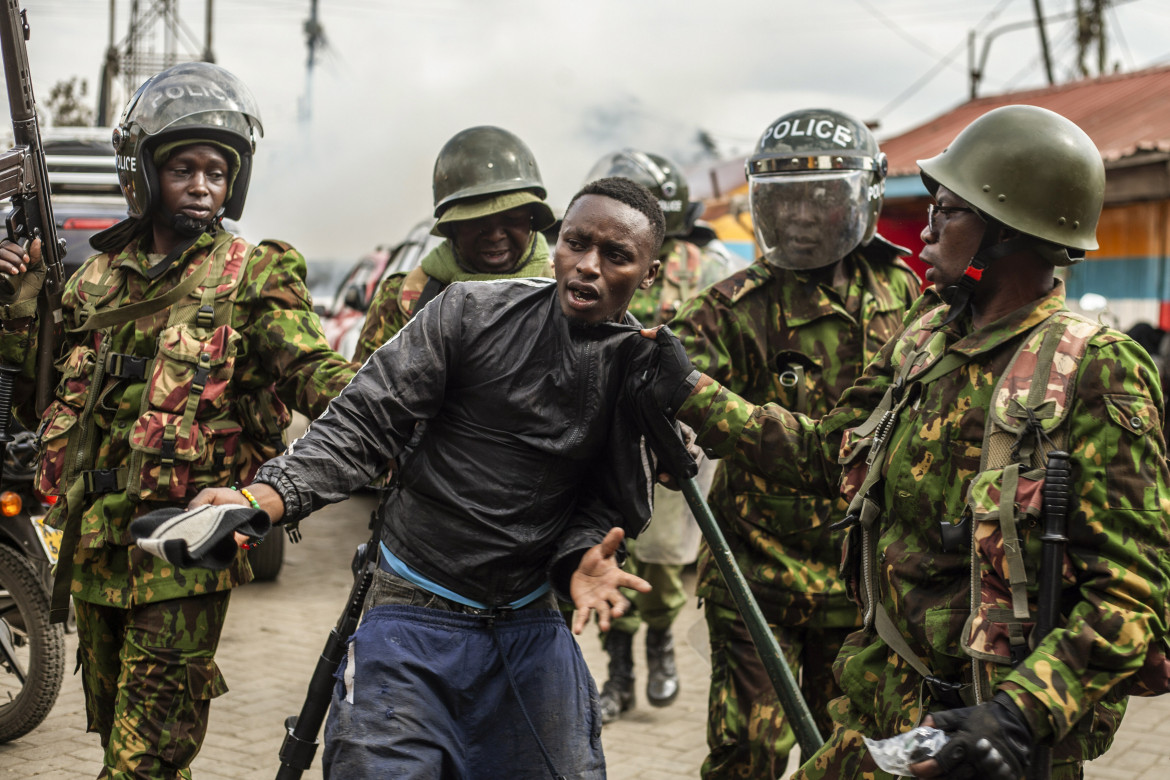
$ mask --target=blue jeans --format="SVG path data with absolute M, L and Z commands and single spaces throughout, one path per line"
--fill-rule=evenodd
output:
M 337 778 L 482 779 L 508 778 L 549 780 L 550 774 L 537 741 L 537 734 L 558 773 L 569 779 L 598 780 L 605 778 L 598 693 L 577 645 L 557 610 L 532 608 L 501 614 L 490 627 L 487 617 L 423 591 L 388 573 L 378 572 L 372 594 L 373 603 L 350 642 L 348 656 L 340 665 L 325 731 L 324 776 Z M 496 637 L 506 655 L 536 734 L 522 713 L 496 643 Z

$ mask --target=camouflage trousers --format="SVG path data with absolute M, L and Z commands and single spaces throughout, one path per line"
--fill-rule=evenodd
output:
M 632 602 L 632 609 L 625 615 L 613 622 L 611 630 L 634 634 L 644 621 L 650 629 L 663 630 L 671 626 L 688 599 L 682 580 L 683 564 L 646 563 L 637 558 L 637 541 L 628 540 L 629 555 L 623 567 L 627 571 L 648 581 L 654 589 L 649 593 L 643 593 L 623 588 L 623 594 Z
M 191 778 L 189 766 L 199 750 L 207 729 L 210 700 L 228 689 L 213 659 L 227 611 L 230 590 L 212 594 L 139 605 L 126 609 L 76 602 L 80 662 L 88 719 L 88 730 L 98 732 L 104 751 L 104 767 L 99 777 L 120 780 L 144 778 Z
M 701 776 L 706 780 L 777 778 L 784 772 L 795 738 L 745 624 L 737 611 L 706 601 L 705 608 L 710 638 L 712 667 L 707 738 L 710 751 L 701 768 Z M 800 680 L 802 693 L 822 734 L 829 734 L 832 724 L 827 704 L 841 694 L 832 671 L 832 663 L 851 628 L 823 628 L 769 624 L 788 663 Z

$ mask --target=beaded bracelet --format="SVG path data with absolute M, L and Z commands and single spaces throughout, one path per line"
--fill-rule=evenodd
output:
M 240 492 L 243 497 L 247 500 L 253 508 L 259 510 L 261 508 L 259 503 L 247 488 L 241 487 L 237 485 L 232 485 L 230 489 Z M 245 543 L 240 546 L 245 550 L 250 550 L 259 546 L 259 541 L 255 542 Z
M 243 487 L 238 489 L 242 496 L 248 500 L 252 507 L 258 510 L 261 509 L 260 503 L 247 488 Z

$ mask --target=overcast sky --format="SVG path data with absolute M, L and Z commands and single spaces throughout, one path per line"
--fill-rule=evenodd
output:
M 1033 20 L 1033 0 L 501 0 L 319 0 L 319 18 L 328 40 L 312 79 L 311 119 L 298 120 L 298 104 L 306 94 L 305 33 L 310 0 L 214 0 L 213 48 L 218 62 L 246 80 L 260 102 L 265 128 L 242 226 L 251 241 L 270 236 L 290 241 L 311 258 L 354 258 L 377 244 L 395 242 L 431 208 L 430 177 L 436 153 L 449 136 L 470 125 L 497 124 L 519 134 L 535 152 L 554 207 L 562 208 L 598 157 L 618 147 L 633 146 L 691 161 L 702 152 L 695 138 L 701 129 L 710 133 L 724 154 L 744 153 L 772 120 L 793 109 L 822 105 L 880 122 L 878 137 L 889 137 L 923 122 L 968 99 L 967 44 L 969 30 L 979 31 L 978 49 L 989 31 Z M 28 48 L 37 96 L 43 102 L 54 82 L 74 76 L 88 79 L 92 99 L 108 39 L 108 0 L 24 0 L 33 29 Z M 1106 14 L 1109 62 L 1127 71 L 1170 62 L 1170 4 L 1163 0 L 1120 0 Z M 984 95 L 1045 85 L 1037 29 L 1007 29 L 994 36 L 982 89 Z M 1064 18 L 1047 26 L 1058 82 L 1074 78 L 1076 44 L 1072 22 Z M 180 15 L 197 38 L 203 40 L 204 0 L 177 0 Z M 127 34 L 130 0 L 117 0 L 116 41 Z M 1069 14 L 1075 0 L 1042 0 L 1049 18 Z M 138 0 L 144 12 L 155 0 Z

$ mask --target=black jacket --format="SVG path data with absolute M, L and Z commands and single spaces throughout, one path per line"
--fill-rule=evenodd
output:
M 568 578 L 583 553 L 619 524 L 633 538 L 649 521 L 654 470 L 651 455 L 620 402 L 627 356 L 640 338 L 629 314 L 624 325 L 570 326 L 557 301 L 555 284 L 545 279 L 453 283 L 373 355 L 328 409 L 285 454 L 262 467 L 255 480 L 272 485 L 284 498 L 288 520 L 297 520 L 326 504 L 342 500 L 401 455 L 417 423 L 425 420 L 425 430 L 400 465 L 400 485 L 383 502 L 385 545 L 414 570 L 461 595 L 493 605 L 505 604 L 537 589 L 549 576 L 562 597 L 567 595 Z

